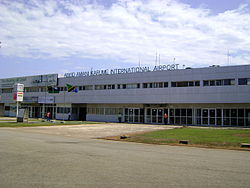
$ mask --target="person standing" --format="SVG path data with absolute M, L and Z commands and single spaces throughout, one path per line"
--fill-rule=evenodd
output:
M 51 113 L 49 112 L 47 112 L 47 121 L 50 121 L 51 119 Z
M 166 121 L 168 121 L 168 117 L 167 113 L 164 113 L 164 123 L 166 126 L 168 122 Z
M 122 114 L 120 112 L 118 115 L 118 120 L 120 124 L 122 120 Z
M 72 120 L 71 119 L 71 113 L 69 111 L 68 116 L 68 121 Z

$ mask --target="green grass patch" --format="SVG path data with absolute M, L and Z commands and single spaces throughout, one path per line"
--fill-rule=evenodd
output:
M 239 147 L 241 143 L 250 143 L 250 130 L 240 129 L 224 129 L 212 128 L 214 129 L 206 128 L 176 128 L 178 129 L 164 130 L 157 131 L 141 134 L 133 135 L 127 140 L 129 141 L 145 143 L 160 144 L 178 144 L 180 140 L 188 140 L 190 145 L 197 145 L 215 147 Z
M 28 127 L 45 126 L 55 126 L 70 125 L 74 125 L 91 124 L 99 124 L 103 122 L 98 122 L 82 121 L 58 121 L 52 122 L 44 121 L 32 121 L 30 122 L 12 122 L 0 122 L 0 127 Z

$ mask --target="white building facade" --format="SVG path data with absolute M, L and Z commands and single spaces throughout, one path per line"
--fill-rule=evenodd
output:
M 116 72 L 101 71 L 97 72 L 93 76 L 86 73 L 66 74 L 65 78 L 58 78 L 57 74 L 42 75 L 16 78 L 0 79 L 0 116 L 15 116 L 16 106 L 15 101 L 13 101 L 13 85 L 17 83 L 21 83 L 25 85 L 24 100 L 21 104 L 21 108 L 29 108 L 30 117 L 42 118 L 45 113 L 49 111 L 54 119 L 68 119 L 68 114 L 71 113 L 71 119 L 76 120 L 118 122 L 118 117 L 121 113 L 123 122 L 164 124 L 164 113 L 168 114 L 168 124 L 215 126 L 250 126 L 250 65 L 230 66 L 220 67 L 216 66 L 203 68 L 185 69 L 178 69 L 170 66 L 152 71 L 146 68 L 133 71 L 129 73 L 126 69 L 115 69 Z M 59 89 L 60 93 L 47 93 L 47 86 L 51 86 Z M 79 92 L 67 92 L 66 83 L 76 87 Z

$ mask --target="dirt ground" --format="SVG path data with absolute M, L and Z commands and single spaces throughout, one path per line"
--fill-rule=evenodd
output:
M 57 135 L 62 135 L 71 137 L 82 138 L 101 138 L 109 136 L 113 136 L 122 135 L 141 132 L 145 132 L 157 130 L 170 129 L 177 128 L 178 126 L 153 125 L 143 124 L 136 124 L 114 123 L 106 123 L 104 124 L 95 124 L 73 125 L 68 125 L 56 126 L 50 125 L 52 126 L 33 127 L 11 128 L 0 128 L 3 129 L 19 129 L 19 131 L 38 133 L 41 133 Z

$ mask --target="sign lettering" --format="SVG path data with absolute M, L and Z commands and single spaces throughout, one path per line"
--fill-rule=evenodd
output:
M 179 64 L 167 64 L 169 65 L 164 65 L 154 66 L 154 68 L 153 69 L 149 69 L 151 68 L 146 66 L 144 67 L 139 67 L 121 68 L 111 69 L 95 70 L 79 72 L 74 72 L 66 73 L 65 72 L 64 77 L 68 78 L 71 77 L 83 77 L 101 75 L 108 75 L 121 74 L 134 73 L 138 73 L 156 71 L 170 71 L 179 69 Z

